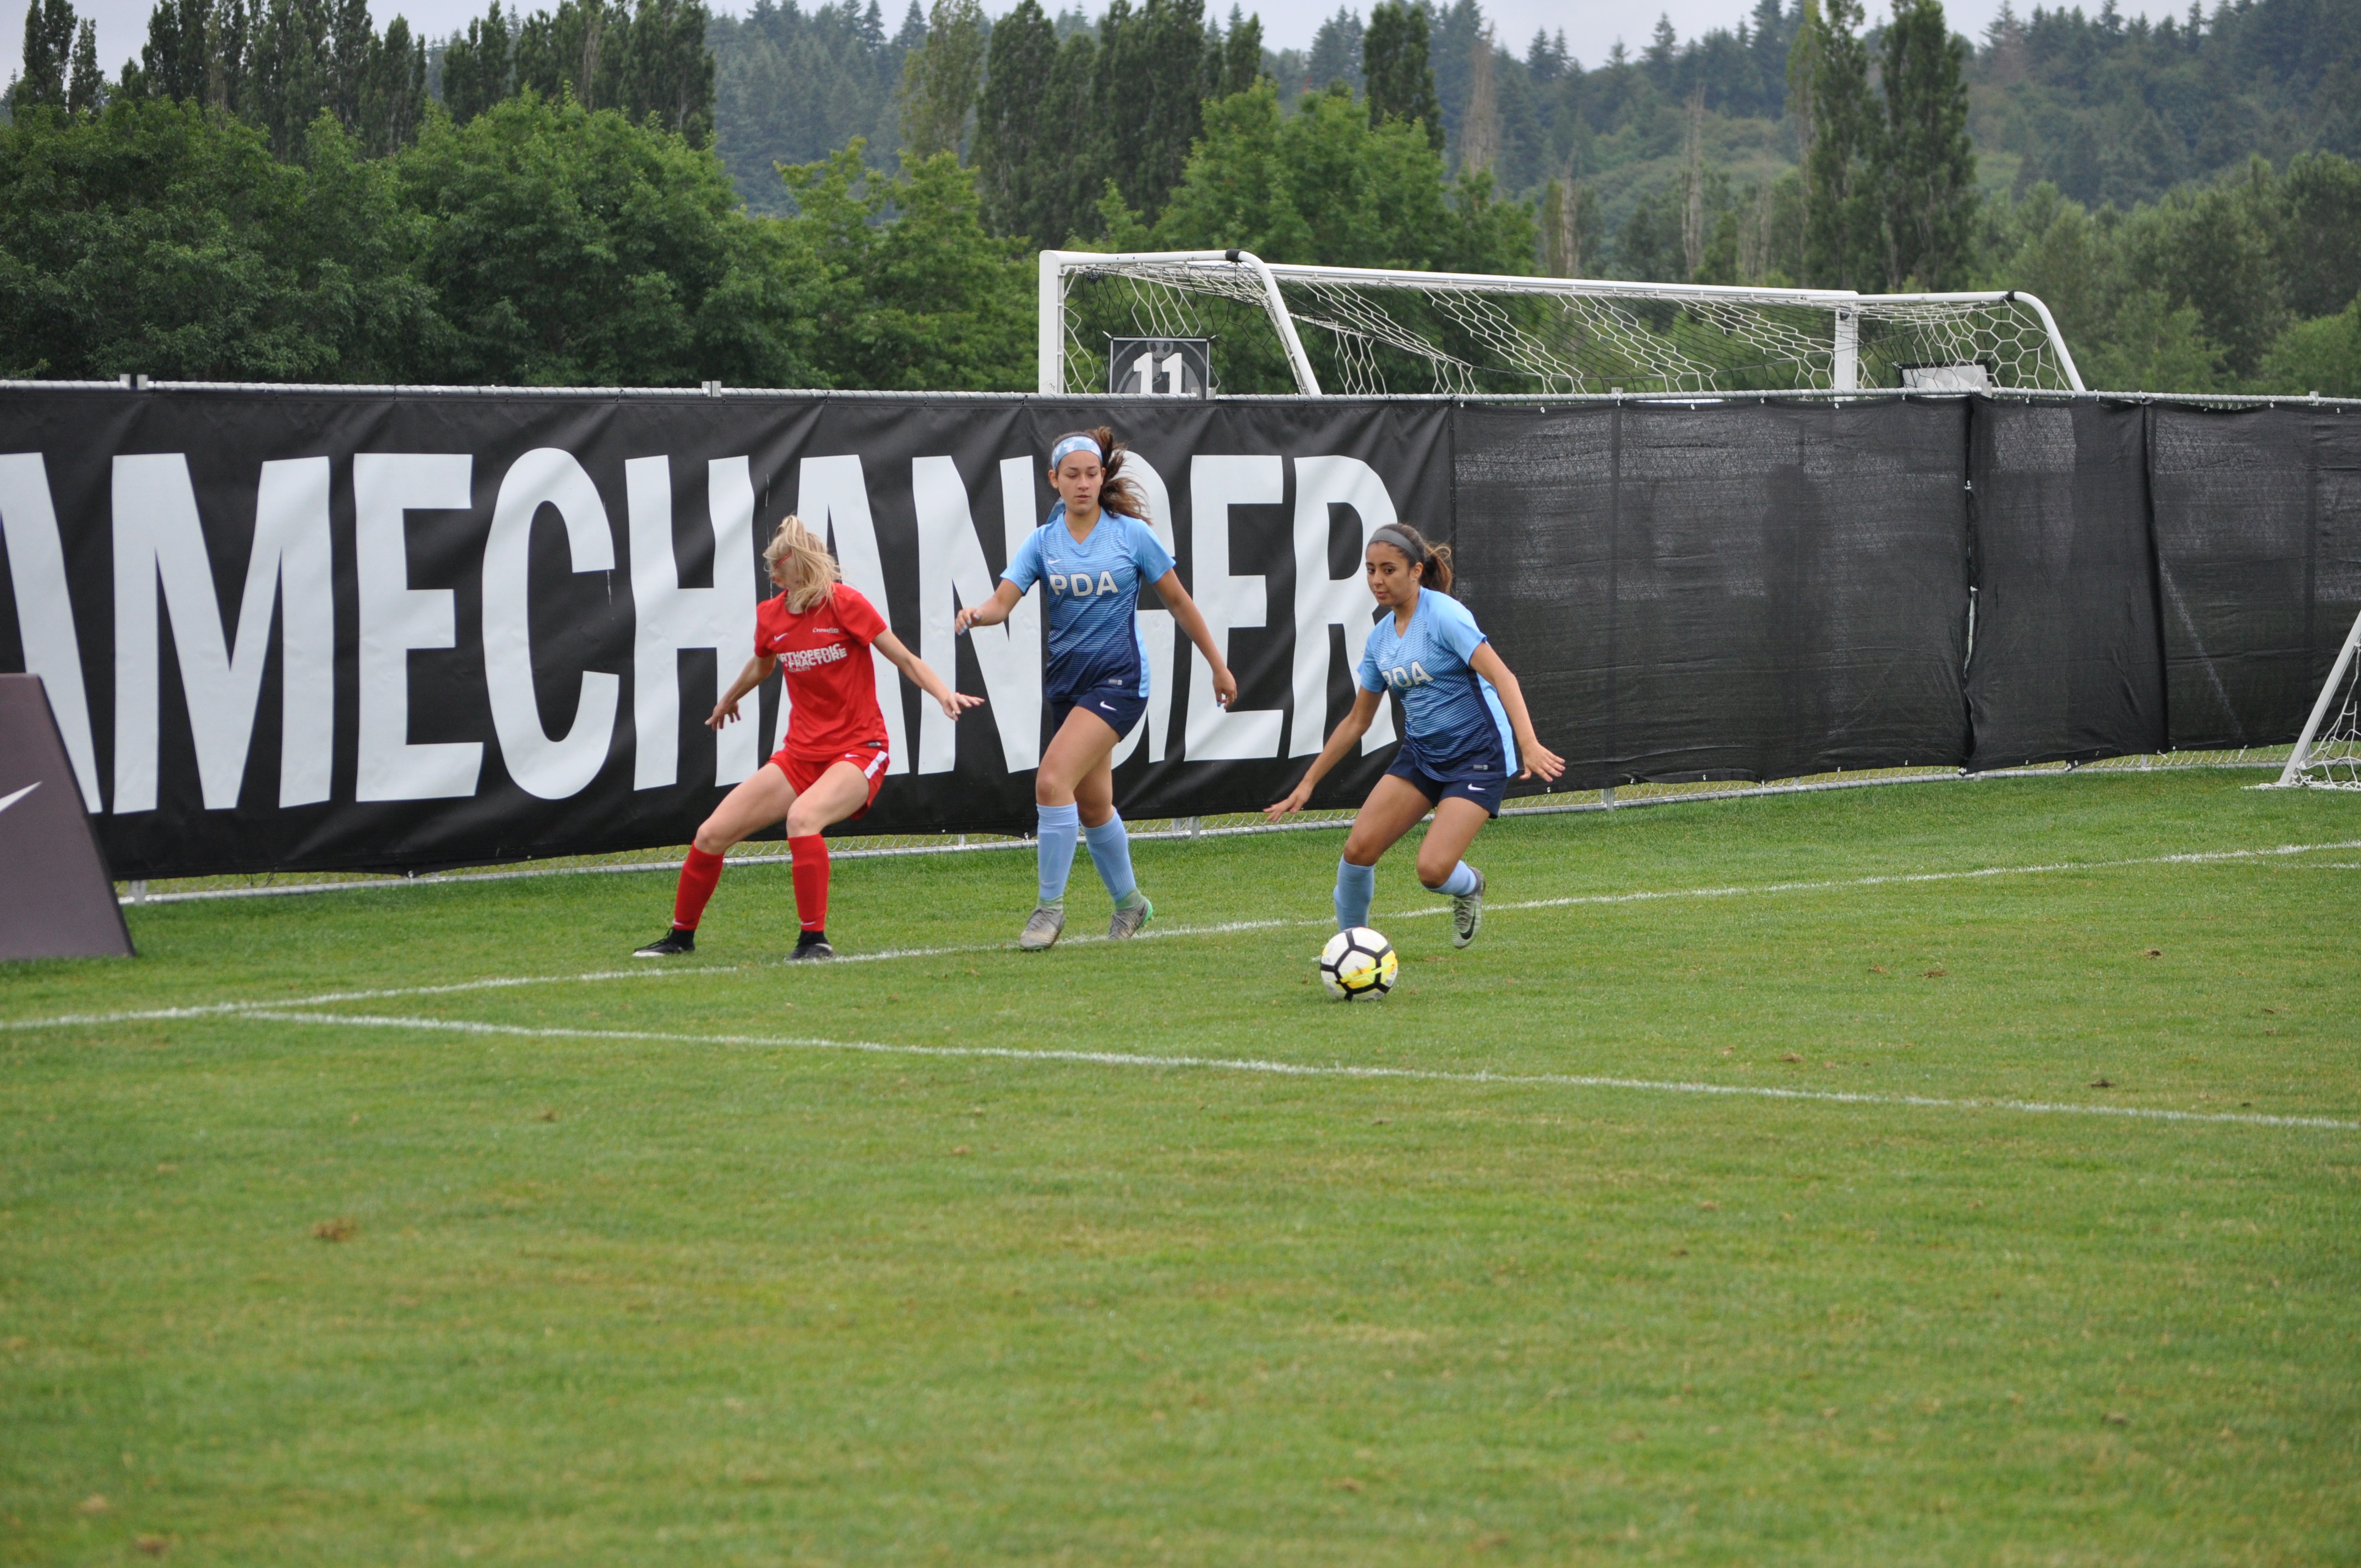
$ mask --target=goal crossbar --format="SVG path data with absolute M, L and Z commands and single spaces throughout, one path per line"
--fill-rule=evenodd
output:
M 1733 312 L 1776 310 L 1826 314 L 1829 390 L 1859 389 L 1861 325 L 1865 321 L 1925 322 L 1984 307 L 2029 311 L 2063 386 L 2048 389 L 2085 391 L 2075 362 L 2045 302 L 2022 291 L 1876 295 L 1858 291 L 1348 268 L 1266 262 L 1249 251 L 1234 249 L 1114 253 L 1044 250 L 1039 258 L 1038 385 L 1044 394 L 1067 392 L 1070 286 L 1080 277 L 1118 277 L 1259 305 L 1282 346 L 1298 395 L 1321 396 L 1323 386 L 1303 345 L 1286 290 L 1318 291 L 1398 291 L 1434 297 L 1503 296 L 1576 302 L 1627 313 L 1632 306 L 1675 307 L 1727 320 Z M 1426 350 L 1386 321 L 1347 318 L 1315 323 L 1341 337 L 1372 337 L 1388 345 L 1447 359 L 1441 349 Z M 1517 348 L 1538 347 L 1520 327 L 1500 323 L 1504 338 L 1527 337 Z

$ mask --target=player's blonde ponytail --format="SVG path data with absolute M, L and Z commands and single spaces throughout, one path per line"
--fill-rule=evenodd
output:
M 789 609 L 797 614 L 807 613 L 826 600 L 840 576 L 839 565 L 819 539 L 793 513 L 781 518 L 763 556 L 774 578 L 785 587 Z

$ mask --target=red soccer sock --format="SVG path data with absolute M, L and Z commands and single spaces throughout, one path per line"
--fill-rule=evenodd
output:
M 722 855 L 708 853 L 691 846 L 681 872 L 677 888 L 673 925 L 676 929 L 694 930 L 717 884 L 724 864 Z
M 808 933 L 825 930 L 829 881 L 829 862 L 825 839 L 819 834 L 792 837 L 786 839 L 792 859 L 792 879 L 801 928 Z

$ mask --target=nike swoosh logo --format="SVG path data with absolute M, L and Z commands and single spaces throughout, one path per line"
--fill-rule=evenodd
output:
M 38 787 L 39 780 L 4 797 L 0 797 L 0 811 L 5 810 Z

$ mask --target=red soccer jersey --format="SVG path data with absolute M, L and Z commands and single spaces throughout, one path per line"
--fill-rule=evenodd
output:
M 778 659 L 792 712 L 784 750 L 796 758 L 816 758 L 887 740 L 887 733 L 876 695 L 873 662 L 866 651 L 888 625 L 867 598 L 848 586 L 837 584 L 829 598 L 807 613 L 791 612 L 784 591 L 758 606 L 755 647 L 756 654 Z

